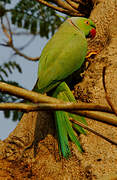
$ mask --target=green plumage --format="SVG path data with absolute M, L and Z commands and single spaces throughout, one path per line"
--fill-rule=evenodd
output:
M 39 82 L 38 87 L 41 93 L 42 92 L 46 92 L 53 88 L 60 81 L 64 79 L 73 72 L 77 70 L 80 67 L 84 60 L 87 50 L 87 43 L 84 34 L 76 29 L 66 21 L 65 22 L 65 23 L 61 25 L 58 32 L 56 32 L 56 33 L 45 47 L 41 55 L 38 75 L 39 73 Z
M 90 20 L 85 18 L 73 17 L 74 18 L 70 18 L 63 23 L 58 30 L 54 35 L 49 41 L 43 50 L 40 58 L 39 65 L 38 76 L 38 80 L 37 84 L 36 91 L 43 93 L 48 92 L 54 88 L 55 88 L 53 95 L 53 97 L 64 100 L 65 101 L 76 102 L 76 101 L 73 95 L 67 85 L 63 80 L 73 73 L 75 71 L 79 69 L 84 61 L 87 51 L 87 44 L 86 37 L 90 32 L 91 29 L 95 27 L 94 23 Z M 64 157 L 68 158 L 71 154 L 68 141 L 68 137 L 75 143 L 79 150 L 80 151 L 82 151 L 82 148 L 74 132 L 73 127 L 80 133 L 85 133 L 84 129 L 79 126 L 75 124 L 70 122 L 69 119 L 70 117 L 74 119 L 83 123 L 86 123 L 83 117 L 78 116 L 62 111 L 57 111 L 53 114 L 55 114 L 56 125 L 58 134 L 59 144 L 61 150 Z M 91 25 L 87 24 L 87 20 L 89 24 Z

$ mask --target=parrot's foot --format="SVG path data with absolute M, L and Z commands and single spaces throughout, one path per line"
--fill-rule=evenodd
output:
M 86 57 L 87 60 L 93 59 L 98 53 L 97 51 L 92 51 L 88 52 L 88 53 Z

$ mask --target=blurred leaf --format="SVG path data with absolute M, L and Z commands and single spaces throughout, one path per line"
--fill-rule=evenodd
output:
M 10 4 L 11 2 L 11 0 L 0 0 L 0 1 L 5 3 L 6 4 Z
M 34 33 L 34 35 L 37 31 L 37 21 L 35 20 L 33 20 L 31 26 L 31 33 Z
M 0 17 L 4 16 L 5 14 L 5 9 L 1 3 L 0 4 Z
M 17 20 L 17 14 L 14 10 L 14 12 L 12 12 L 11 20 L 12 24 L 16 24 Z
M 1 73 L 2 73 L 7 77 L 8 77 L 8 73 L 3 69 L 0 67 L 0 69 Z
M 49 38 L 49 35 L 52 35 L 61 23 L 63 19 L 61 17 L 57 16 L 55 11 L 35 1 L 25 0 L 20 0 L 16 5 L 14 8 L 14 10 L 12 12 L 11 20 L 13 24 L 17 26 L 25 29 L 30 31 L 30 33 L 35 34 L 36 32 L 41 34 L 40 35 L 40 36 Z
M 29 29 L 30 23 L 30 18 L 27 17 L 24 21 L 24 25 L 23 28 L 25 29 Z
M 5 110 L 4 113 L 5 118 L 9 118 L 10 116 L 10 111 L 9 110 Z
M 6 80 L 3 78 L 8 78 L 9 74 L 10 72 L 10 74 L 13 73 L 14 70 L 17 69 L 19 73 L 22 73 L 22 70 L 19 64 L 18 64 L 14 61 L 10 61 L 6 63 L 3 63 L 0 67 L 0 81 L 5 82 L 5 83 L 20 87 L 21 87 L 17 82 Z M 22 100 L 14 96 L 12 96 L 8 94 L 0 92 L 0 102 L 5 102 L 3 103 L 10 102 L 18 102 Z M 5 118 L 10 118 L 12 114 L 12 120 L 16 121 L 17 119 L 18 121 L 21 116 L 21 112 L 16 111 L 12 111 L 6 110 L 4 112 L 3 110 Z
M 10 65 L 8 63 L 4 63 L 4 68 L 5 68 L 9 71 L 10 75 L 12 72 Z
M 18 118 L 18 112 L 17 111 L 13 111 L 13 121 L 16 121 Z
M 16 71 L 17 69 L 19 73 L 22 73 L 22 70 L 19 64 L 18 64 L 14 61 L 10 61 L 6 63 L 3 63 L 0 67 L 0 80 L 3 81 L 4 81 L 4 76 L 7 77 L 8 77 L 8 73 L 12 74 L 14 72 L 12 71 L 16 69 Z

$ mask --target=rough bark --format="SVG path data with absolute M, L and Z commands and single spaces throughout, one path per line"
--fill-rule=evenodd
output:
M 72 151 L 72 156 L 69 160 L 61 159 L 59 157 L 55 127 L 53 118 L 52 113 L 48 112 L 31 112 L 23 115 L 21 120 L 13 132 L 5 140 L 0 142 L 0 179 L 42 179 L 46 180 L 53 179 L 59 180 L 68 179 L 103 179 L 102 176 L 105 179 L 112 179 L 112 177 L 116 177 L 117 161 L 117 147 L 108 143 L 104 140 L 88 132 L 87 136 L 81 135 L 79 137 L 85 153 L 79 153 L 74 144 L 70 143 Z M 98 103 L 102 103 L 107 105 L 104 89 L 102 81 L 102 71 L 104 66 L 108 67 L 107 68 L 106 73 L 106 83 L 107 91 L 115 107 L 117 104 L 117 82 L 116 84 L 117 78 L 117 0 L 94 0 L 95 6 L 91 13 L 91 18 L 96 24 L 97 30 L 97 34 L 95 39 L 89 42 L 89 50 L 97 51 L 97 55 L 90 60 L 90 65 L 84 73 L 82 82 L 81 82 L 75 86 L 74 93 L 78 101 Z M 89 125 L 101 133 L 107 136 L 116 141 L 117 141 L 117 127 L 114 127 L 87 119 Z

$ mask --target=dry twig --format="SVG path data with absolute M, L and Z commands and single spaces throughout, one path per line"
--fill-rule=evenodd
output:
M 62 110 L 69 111 L 72 113 L 78 114 L 82 116 L 88 117 L 96 120 L 110 124 L 117 125 L 117 118 L 113 113 L 112 115 L 112 110 L 108 107 L 100 105 L 92 104 L 80 104 L 74 103 L 64 102 L 55 98 L 51 97 L 41 94 L 31 91 L 22 88 L 16 87 L 15 87 L 6 83 L 0 82 L 0 90 L 3 92 L 23 98 L 34 103 L 45 103 L 47 104 L 42 104 L 41 106 L 37 104 L 37 107 L 36 105 L 32 107 L 30 105 L 29 110 L 31 110 L 29 111 L 37 109 L 36 110 L 40 108 L 42 110 L 52 109 L 57 110 L 61 109 Z M 23 109 L 22 107 L 21 109 Z M 21 108 L 21 105 L 20 106 Z M 100 112 L 101 111 L 103 112 Z
M 67 3 L 75 9 L 77 10 L 79 6 L 79 4 L 71 0 L 66 0 Z
M 108 103 L 112 110 L 115 114 L 117 117 L 117 110 L 111 100 L 111 99 L 108 94 L 107 91 L 105 80 L 106 68 L 105 66 L 103 69 L 103 76 L 102 81 L 103 79 L 103 85 L 105 92 L 105 96 Z
M 64 102 L 58 101 L 56 104 L 56 99 L 54 99 L 55 101 L 55 103 L 52 103 L 48 102 L 50 103 L 45 102 L 45 98 L 44 101 L 44 102 L 39 103 L 39 102 L 35 104 L 29 103 L 31 104 L 23 103 L 0 103 L 0 110 L 23 110 L 28 112 L 29 111 L 46 110 L 64 110 L 68 112 L 73 112 L 71 113 L 79 114 L 83 112 L 83 113 L 87 111 L 86 110 L 94 112 L 96 111 L 100 111 L 108 113 L 112 113 L 111 109 L 110 109 L 107 107 L 102 105 L 90 104 L 81 104 L 68 102 Z M 40 97 L 40 94 L 39 95 Z
M 75 9 L 67 3 L 63 2 L 65 1 L 59 0 L 49 0 L 51 1 L 55 4 L 59 6 L 56 6 L 52 4 L 47 2 L 48 1 L 42 0 L 36 0 L 36 1 L 49 7 L 62 13 L 64 13 L 68 15 L 75 16 L 82 16 L 85 14 L 80 13 L 77 11 L 75 10 L 77 9 Z
M 82 123 L 77 121 L 72 118 L 70 118 L 71 122 L 72 122 L 84 128 L 85 129 L 86 129 L 96 135 L 104 139 L 110 143 L 117 146 L 117 142 L 116 142 L 112 140 L 107 137 L 106 137 L 98 132 L 91 128 L 86 125 L 82 124 Z
M 31 61 L 38 61 L 40 57 L 34 57 L 36 58 L 30 57 L 28 56 L 23 53 L 22 53 L 14 46 L 13 41 L 13 37 L 11 36 L 13 36 L 9 21 L 7 16 L 6 16 L 8 27 L 8 29 L 6 28 L 3 22 L 3 19 L 1 19 L 1 25 L 3 32 L 8 39 L 7 45 L 5 45 L 11 48 L 15 51 L 15 53 Z

